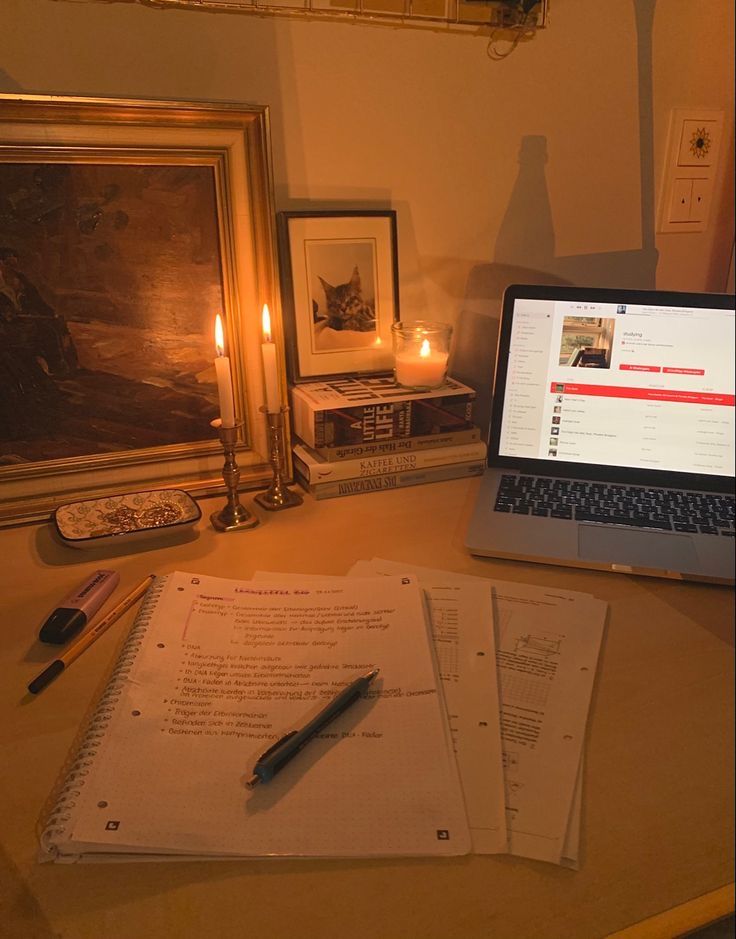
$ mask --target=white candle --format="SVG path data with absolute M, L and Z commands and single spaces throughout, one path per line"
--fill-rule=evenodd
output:
M 448 353 L 434 352 L 431 348 L 429 340 L 425 338 L 418 351 L 405 351 L 398 353 L 395 358 L 395 369 L 397 382 L 405 387 L 428 388 L 439 387 L 445 380 L 448 358 Z
M 279 413 L 282 403 L 276 356 L 276 348 L 271 337 L 270 315 L 268 306 L 264 304 L 262 314 L 263 342 L 261 346 L 265 387 L 266 407 L 268 414 Z
M 224 336 L 221 318 L 217 313 L 215 323 L 215 338 L 216 352 L 215 365 L 220 405 L 220 415 L 223 427 L 235 427 L 235 414 L 232 381 L 229 357 L 224 355 Z

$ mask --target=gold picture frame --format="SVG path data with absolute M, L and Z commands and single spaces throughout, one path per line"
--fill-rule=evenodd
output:
M 278 355 L 279 381 L 286 392 L 279 298 L 268 111 L 266 106 L 175 101 L 0 95 L 0 328 L 14 338 L 5 348 L 5 424 L 0 430 L 0 526 L 44 519 L 61 503 L 141 489 L 179 488 L 199 496 L 222 490 L 222 448 L 208 420 L 218 414 L 214 369 L 214 316 L 220 311 L 225 322 L 227 352 L 231 361 L 236 418 L 244 424 L 237 456 L 242 488 L 255 488 L 271 478 L 266 425 L 260 410 L 264 400 L 261 349 L 261 308 L 268 302 Z M 94 336 L 93 352 L 116 344 L 123 349 L 117 360 L 133 359 L 151 345 L 145 382 L 137 375 L 117 375 L 114 396 L 125 398 L 127 388 L 145 390 L 151 439 L 143 446 L 132 416 L 108 423 L 124 425 L 101 452 L 79 452 L 56 439 L 56 425 L 47 431 L 34 425 L 34 417 L 48 411 L 23 405 L 30 372 L 60 401 L 75 400 L 74 425 L 86 437 L 81 405 L 88 404 L 90 425 L 95 422 L 100 397 L 93 380 L 98 361 L 80 371 L 74 342 L 74 315 L 59 313 L 70 295 L 84 310 L 84 329 Z M 188 359 L 185 380 L 162 375 L 160 332 Z M 210 232 L 207 271 L 201 273 L 201 256 L 192 261 L 192 227 Z M 148 268 L 148 264 L 178 239 L 188 243 L 185 253 L 169 248 L 165 255 L 185 259 Z M 120 319 L 122 309 L 134 311 L 139 333 Z M 159 424 L 170 423 L 180 416 L 163 444 L 158 438 Z M 156 411 L 156 388 L 167 384 L 167 401 Z M 127 255 L 115 230 L 128 228 Z M 216 301 L 214 310 L 194 301 L 199 295 Z M 188 333 L 179 318 L 201 324 Z M 116 180 L 101 185 L 100 167 Z M 135 280 L 135 304 L 125 285 Z M 189 290 L 189 277 L 198 278 L 198 290 Z M 12 359 L 13 342 L 21 354 Z M 131 217 L 139 228 L 131 235 Z M 79 323 L 78 344 L 85 339 Z

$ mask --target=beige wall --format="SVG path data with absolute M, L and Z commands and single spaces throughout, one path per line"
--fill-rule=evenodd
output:
M 731 174 L 723 160 L 719 186 L 719 209 L 705 234 L 654 235 L 654 217 L 670 108 L 694 105 L 727 110 L 727 158 L 733 161 L 733 1 L 721 0 L 552 0 L 550 26 L 501 63 L 488 58 L 486 37 L 342 23 L 311 22 L 149 7 L 131 3 L 75 2 L 68 0 L 2 0 L 0 7 L 0 91 L 244 101 L 270 105 L 277 209 L 313 207 L 395 207 L 398 212 L 402 314 L 451 320 L 495 313 L 503 284 L 514 279 L 551 279 L 697 290 L 724 289 L 733 240 Z

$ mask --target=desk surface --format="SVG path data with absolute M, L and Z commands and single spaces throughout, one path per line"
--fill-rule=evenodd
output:
M 2 618 L 1 659 L 2 804 L 0 882 L 3 939 L 133 939 L 154 936 L 228 938 L 238 936 L 400 939 L 589 939 L 606 936 L 733 882 L 733 592 L 729 588 L 472 558 L 462 544 L 477 485 L 473 479 L 314 503 L 279 513 L 260 512 L 263 524 L 249 532 L 214 534 L 207 517 L 223 500 L 205 500 L 196 538 L 180 545 L 137 551 L 79 552 L 56 545 L 46 524 L 0 531 Z M 584 784 L 581 871 L 574 872 L 538 862 L 501 856 L 433 860 L 297 861 L 230 861 L 66 866 L 36 863 L 35 824 L 88 705 L 133 613 L 126 616 L 36 700 L 24 695 L 25 685 L 54 654 L 35 640 L 42 620 L 61 597 L 97 567 L 115 567 L 126 589 L 150 572 L 163 573 L 177 569 L 245 579 L 257 569 L 343 575 L 354 561 L 374 556 L 494 578 L 586 591 L 610 602 L 610 613 L 588 729 Z M 732 894 L 719 892 L 716 916 Z

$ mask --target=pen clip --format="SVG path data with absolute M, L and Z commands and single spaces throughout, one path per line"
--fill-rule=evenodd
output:
M 259 756 L 257 763 L 263 760 L 279 749 L 288 740 L 297 734 L 297 730 L 294 730 L 289 732 L 276 741 L 276 742 Z

